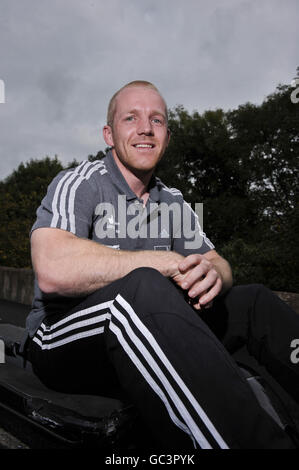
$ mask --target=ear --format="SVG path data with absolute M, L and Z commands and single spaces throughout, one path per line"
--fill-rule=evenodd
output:
M 103 128 L 103 137 L 107 145 L 111 147 L 114 147 L 114 144 L 112 130 L 111 126 L 107 125 L 106 124 Z
M 171 134 L 169 127 L 167 130 L 167 135 L 168 139 L 167 144 L 168 145 L 170 140 Z

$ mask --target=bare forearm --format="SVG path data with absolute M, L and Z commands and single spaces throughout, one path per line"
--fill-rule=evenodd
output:
M 135 269 L 141 267 L 149 267 L 157 269 L 162 274 L 169 277 L 174 266 L 173 265 L 173 253 L 149 251 L 127 251 L 111 249 L 93 242 L 87 241 L 89 246 L 82 247 L 82 251 L 73 256 L 69 267 L 71 271 L 71 276 L 67 274 L 68 268 L 68 263 L 66 259 L 62 272 L 62 277 L 68 282 L 60 282 L 62 289 L 59 294 L 69 295 L 90 293 L 109 284 L 114 281 L 123 277 Z M 90 246 L 92 244 L 97 246 Z
M 40 241 L 33 240 L 32 249 L 32 259 L 41 289 L 45 292 L 68 296 L 88 294 L 111 283 L 139 267 L 152 267 L 168 277 L 172 275 L 176 269 L 178 263 L 183 257 L 177 253 L 160 251 L 130 251 L 116 250 L 86 239 L 81 239 L 72 235 L 66 236 L 57 232 L 57 239 L 47 239 L 47 252 L 52 254 L 43 260 L 40 254 L 44 251 L 38 250 Z

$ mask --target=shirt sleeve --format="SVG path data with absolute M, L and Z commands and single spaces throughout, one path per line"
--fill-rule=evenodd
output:
M 173 223 L 174 228 L 172 246 L 173 251 L 175 251 L 185 256 L 192 254 L 203 254 L 215 248 L 215 247 L 203 231 L 201 222 L 203 206 L 202 204 L 197 204 L 195 212 L 188 203 L 182 198 L 180 199 L 181 206 L 181 217 Z
M 90 233 L 93 218 L 95 197 L 95 189 L 91 183 L 91 176 L 98 168 L 87 161 L 83 161 L 78 167 L 60 172 L 52 181 L 48 187 L 47 193 L 37 211 L 37 218 L 31 230 L 31 234 L 36 228 L 49 227 L 63 229 L 83 238 L 88 238 Z

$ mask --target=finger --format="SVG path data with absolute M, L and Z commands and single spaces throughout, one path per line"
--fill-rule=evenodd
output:
M 207 309 L 212 308 L 213 304 L 213 301 L 212 301 L 207 304 L 203 305 L 198 302 L 193 304 L 192 303 L 193 308 L 197 309 L 195 310 Z
M 214 286 L 218 277 L 219 277 L 218 273 L 214 270 L 210 270 L 205 277 L 201 280 L 193 284 L 188 292 L 189 297 L 194 298 L 200 296 Z
M 209 303 L 221 292 L 222 286 L 222 282 L 220 278 L 217 278 L 215 285 L 206 293 L 199 298 L 199 301 L 200 305 L 205 306 Z
M 207 274 L 211 268 L 211 264 L 207 261 L 202 261 L 202 262 L 194 267 L 188 272 L 185 275 L 182 281 L 182 288 L 185 289 L 191 289 L 192 286 L 199 281 L 203 281 L 202 280 Z
M 189 298 L 188 301 L 189 305 L 193 306 L 192 307 L 197 309 L 198 310 L 202 309 L 201 308 L 201 305 L 199 304 L 198 299 L 193 299 Z
M 199 299 L 193 299 L 190 298 L 189 297 L 188 302 L 191 306 L 197 310 L 200 310 L 201 308 L 201 306 L 198 300 Z
M 207 309 L 212 307 L 213 305 L 213 301 L 212 301 L 207 304 L 203 305 L 197 302 L 197 303 L 192 304 L 192 307 L 196 309 L 196 310 Z
M 186 272 L 193 267 L 200 264 L 202 260 L 204 258 L 202 255 L 198 254 L 193 254 L 184 258 L 178 265 L 178 268 L 182 274 Z
M 197 310 L 201 310 L 202 307 L 201 306 L 198 302 L 197 304 L 193 304 L 193 308 L 195 308 Z

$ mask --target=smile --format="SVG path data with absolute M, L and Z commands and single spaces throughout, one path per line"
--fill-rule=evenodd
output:
M 147 148 L 152 148 L 156 147 L 152 144 L 134 144 L 133 146 L 136 148 L 142 148 L 149 149 Z

